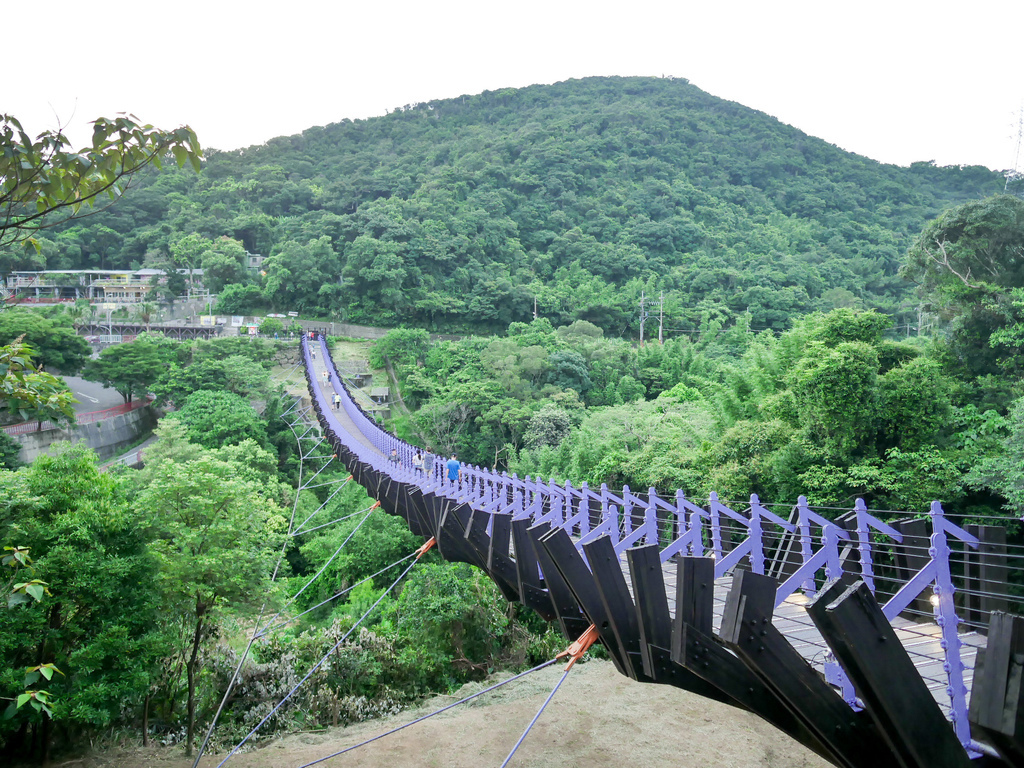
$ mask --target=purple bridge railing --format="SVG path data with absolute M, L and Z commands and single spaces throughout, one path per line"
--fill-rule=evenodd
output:
M 712 493 L 705 503 L 687 499 L 681 490 L 665 497 L 651 487 L 640 493 L 624 487 L 621 491 L 558 483 L 462 464 L 460 482 L 449 482 L 441 456 L 429 472 L 412 469 L 412 456 L 420 449 L 390 434 L 359 408 L 335 373 L 327 396 L 322 385 L 311 388 L 322 413 L 340 436 L 349 433 L 335 416 L 329 395 L 341 394 L 341 406 L 358 431 L 346 443 L 360 460 L 398 480 L 463 503 L 490 514 L 547 523 L 570 533 L 581 556 L 585 543 L 607 534 L 620 558 L 625 549 L 642 544 L 659 544 L 662 563 L 679 554 L 714 558 L 716 579 L 739 567 L 777 578 L 776 607 L 791 598 L 812 597 L 824 581 L 848 572 L 866 581 L 890 622 L 900 616 L 933 622 L 939 627 L 943 675 L 924 678 L 938 696 L 959 740 L 975 754 L 967 714 L 969 693 L 964 674 L 971 671 L 975 648 L 964 646 L 964 632 L 986 630 L 990 609 L 1006 610 L 1008 597 L 1005 575 L 998 594 L 990 582 L 982 589 L 970 576 L 974 554 L 996 526 L 960 526 L 951 521 L 936 500 L 924 514 L 886 513 L 889 522 L 879 519 L 860 499 L 852 510 L 814 509 L 802 495 L 795 505 L 785 505 L 785 517 L 771 510 L 754 495 L 741 504 L 727 503 Z M 822 642 L 825 679 L 839 687 L 850 706 L 859 706 L 853 687 Z M 334 368 L 324 337 L 302 338 L 302 349 L 307 370 L 314 370 L 309 347 L 314 344 L 322 362 Z M 397 450 L 398 462 L 387 458 Z

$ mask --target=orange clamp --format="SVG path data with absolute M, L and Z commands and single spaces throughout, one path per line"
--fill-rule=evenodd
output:
M 374 509 L 378 508 L 382 505 L 381 504 L 379 500 L 374 502 L 374 504 L 368 509 L 371 511 Z
M 416 559 L 418 560 L 432 548 L 436 545 L 436 539 L 432 536 L 427 542 L 416 551 Z
M 555 659 L 560 659 L 566 657 L 570 657 L 570 661 L 565 668 L 567 672 L 576 663 L 599 638 L 596 627 L 596 625 L 592 624 L 564 651 L 557 655 Z

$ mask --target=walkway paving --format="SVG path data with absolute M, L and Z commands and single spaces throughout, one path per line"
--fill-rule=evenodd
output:
M 342 392 L 344 386 L 337 377 L 332 375 L 332 381 L 328 384 L 322 376 L 327 367 L 319 352 L 313 361 L 313 378 L 316 387 L 325 394 L 326 399 L 330 402 L 336 392 Z M 338 422 L 341 428 L 347 432 L 356 442 L 376 453 L 382 455 L 378 448 L 370 442 L 356 426 L 343 407 L 332 408 L 331 413 Z

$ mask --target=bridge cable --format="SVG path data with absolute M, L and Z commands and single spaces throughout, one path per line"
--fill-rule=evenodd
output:
M 294 537 L 315 531 L 334 524 L 335 523 L 342 522 L 365 512 L 367 511 L 364 509 L 344 516 L 316 526 L 302 530 L 302 526 L 290 535 Z
M 297 598 L 319 578 L 333 561 L 342 551 L 357 532 L 370 516 L 379 506 L 379 502 L 377 502 L 369 508 L 363 518 L 359 521 L 341 544 L 324 564 L 281 608 L 271 619 L 271 622 L 275 620 L 290 606 L 295 602 Z
M 216 711 L 194 761 L 192 768 L 198 768 L 199 762 L 205 751 L 242 668 L 256 640 L 260 624 L 267 608 L 267 600 L 262 604 L 246 647 L 239 659 L 223 696 Z M 304 463 L 301 453 L 301 438 L 296 431 L 295 426 L 299 421 L 290 422 L 281 417 L 285 421 L 297 442 L 300 456 L 298 472 L 298 484 L 301 485 L 304 468 Z M 271 583 L 275 582 L 281 565 L 284 559 L 291 536 L 287 536 L 283 544 L 271 576 Z M 289 533 L 293 530 L 301 491 L 297 488 L 288 525 Z
M 303 678 L 298 682 L 228 754 L 215 768 L 221 768 L 294 694 L 328 659 L 351 635 L 410 571 L 427 551 L 434 546 L 435 541 L 432 537 L 425 545 L 416 551 L 416 558 L 361 616 L 337 643 L 313 665 Z
M 436 710 L 386 732 L 370 738 L 360 743 L 345 748 L 341 750 L 298 767 L 299 768 L 309 768 L 320 763 L 378 740 L 430 718 L 517 680 L 529 674 L 541 670 L 558 662 L 557 657 L 519 674 Z
M 298 534 L 308 521 L 326 506 L 354 477 L 350 474 L 337 489 L 331 492 L 330 496 L 311 513 L 295 528 L 291 531 L 289 535 L 294 536 Z M 350 516 L 354 516 L 360 512 L 356 512 Z
M 544 711 L 547 706 L 551 701 L 561 685 L 566 680 L 571 668 L 565 670 L 561 677 L 531 721 L 501 765 L 501 768 L 505 768 L 508 764 Z
M 337 458 L 337 454 L 335 452 L 330 458 L 310 479 L 310 481 L 314 480 L 319 474 L 327 469 L 333 462 L 333 460 Z M 310 486 L 307 484 L 299 487 L 298 490 L 304 490 L 311 487 L 320 487 L 318 486 Z M 351 475 L 348 477 L 351 478 Z
M 414 552 L 371 575 L 353 584 L 349 587 L 338 592 L 329 598 L 294 616 L 277 624 L 270 624 L 258 633 L 257 640 L 267 635 L 270 631 L 287 625 L 322 606 L 349 592 L 362 584 L 367 582 L 411 558 L 415 556 Z
M 562 676 L 520 737 L 499 768 L 505 768 L 553 698 L 575 664 L 599 638 L 596 625 L 591 624 L 567 649 L 556 656 L 556 660 L 569 657 L 569 661 Z

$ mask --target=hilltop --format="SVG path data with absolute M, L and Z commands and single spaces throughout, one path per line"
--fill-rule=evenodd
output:
M 758 111 L 713 96 L 678 78 L 591 78 L 410 105 L 382 117 L 337 123 L 234 152 L 210 152 L 202 175 L 169 169 L 142 179 L 138 188 L 110 210 L 51 234 L 36 264 L 55 269 L 166 263 L 169 258 L 203 267 L 214 291 L 230 285 L 222 311 L 297 309 L 365 323 L 492 331 L 539 313 L 558 324 L 585 319 L 616 335 L 636 328 L 640 292 L 664 293 L 669 327 L 683 330 L 749 312 L 752 327 L 786 328 L 793 316 L 838 307 L 876 308 L 895 316 L 915 309 L 907 283 L 896 275 L 905 248 L 928 220 L 950 205 L 1002 191 L 1003 177 L 984 167 L 889 166 L 842 150 Z M 264 255 L 261 275 L 245 270 L 244 251 Z

